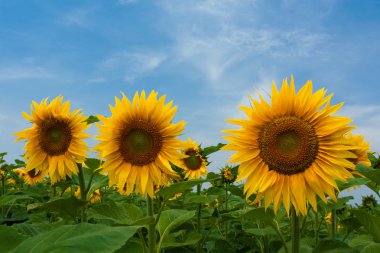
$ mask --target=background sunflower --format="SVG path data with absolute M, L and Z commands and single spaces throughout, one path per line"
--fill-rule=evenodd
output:
M 55 97 L 49 104 L 47 97 L 39 104 L 33 101 L 31 107 L 31 114 L 23 113 L 24 118 L 32 123 L 33 127 L 14 133 L 18 137 L 16 141 L 27 140 L 24 149 L 26 152 L 23 158 L 27 160 L 26 171 L 36 170 L 37 173 L 42 170 L 42 174 L 48 173 L 52 183 L 59 181 L 78 173 L 77 163 L 83 163 L 89 150 L 86 144 L 82 139 L 87 138 L 89 135 L 83 131 L 90 126 L 85 123 L 86 117 L 84 117 L 79 109 L 70 113 L 70 101 L 63 102 L 63 96 Z
M 196 142 L 188 138 L 186 142 L 183 143 L 183 147 L 181 149 L 183 154 L 187 156 L 189 157 L 187 157 L 182 159 L 180 167 L 184 170 L 185 174 L 185 178 L 194 178 L 198 179 L 202 176 L 207 174 L 207 166 L 206 168 L 207 163 L 200 152 L 200 149 Z

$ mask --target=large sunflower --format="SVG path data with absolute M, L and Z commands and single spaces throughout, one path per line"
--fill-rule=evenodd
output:
M 181 160 L 184 156 L 177 151 L 181 148 L 182 142 L 176 137 L 184 130 L 185 122 L 172 123 L 177 107 L 172 107 L 173 102 L 165 103 L 166 96 L 158 97 L 158 92 L 152 91 L 147 97 L 144 89 L 139 95 L 137 91 L 131 102 L 123 93 L 121 100 L 115 97 L 115 106 L 109 106 L 112 114 L 109 118 L 103 116 L 99 116 L 100 121 L 104 124 L 97 124 L 101 135 L 96 137 L 100 142 L 95 149 L 100 153 L 100 157 L 105 159 L 105 163 L 102 166 L 104 172 L 108 172 L 110 180 L 110 184 L 117 184 L 119 189 L 125 189 L 124 193 L 129 194 L 134 190 L 144 195 L 147 193 L 152 198 L 154 194 L 153 185 L 162 185 L 168 183 L 162 178 L 169 178 L 166 176 L 175 176 L 175 172 L 172 169 L 169 161 L 178 166 Z
M 195 141 L 192 141 L 189 137 L 186 142 L 184 142 L 182 149 L 182 153 L 188 157 L 182 159 L 181 162 L 181 166 L 180 166 L 185 172 L 185 178 L 199 178 L 203 175 L 207 174 L 206 162 L 202 157 L 200 153 L 199 147 Z
M 87 138 L 89 135 L 83 131 L 90 126 L 85 123 L 86 117 L 84 117 L 79 109 L 70 113 L 70 101 L 62 102 L 63 96 L 58 96 L 49 103 L 47 97 L 39 104 L 33 101 L 31 107 L 31 116 L 23 111 L 23 117 L 33 123 L 32 127 L 14 134 L 19 137 L 16 141 L 27 139 L 24 149 L 26 152 L 23 158 L 27 159 L 26 171 L 30 171 L 35 170 L 35 174 L 41 171 L 44 173 L 48 172 L 52 183 L 56 182 L 63 179 L 67 176 L 71 177 L 72 173 L 77 174 L 78 170 L 77 163 L 84 162 L 86 155 L 86 151 L 89 151 L 86 144 L 82 139 Z
M 253 194 L 257 194 L 256 202 L 264 196 L 266 208 L 273 200 L 275 212 L 282 201 L 285 208 L 289 214 L 290 202 L 298 213 L 306 214 L 307 210 L 306 205 L 307 199 L 315 211 L 317 208 L 316 195 L 326 202 L 326 194 L 334 200 L 336 199 L 334 188 L 338 190 L 335 180 L 345 181 L 354 176 L 346 169 L 354 169 L 354 164 L 348 160 L 357 157 L 349 151 L 349 144 L 343 135 L 354 127 L 346 125 L 352 121 L 348 117 L 332 116 L 344 104 L 330 105 L 332 95 L 326 96 L 326 89 L 321 89 L 312 94 L 312 82 L 308 81 L 296 94 L 293 76 L 289 85 L 285 79 L 279 92 L 274 82 L 272 88 L 271 103 L 266 102 L 260 94 L 259 102 L 251 97 L 252 107 L 239 106 L 247 115 L 248 119 L 227 120 L 231 123 L 239 125 L 240 129 L 223 131 L 231 135 L 224 138 L 230 142 L 224 149 L 238 151 L 231 156 L 231 162 L 240 164 L 238 174 L 238 181 L 247 178 L 244 188 L 247 198 Z

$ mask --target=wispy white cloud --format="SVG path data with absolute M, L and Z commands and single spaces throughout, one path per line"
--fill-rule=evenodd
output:
M 122 5 L 126 5 L 133 4 L 138 2 L 138 0 L 118 0 L 117 3 Z
M 58 22 L 65 25 L 72 25 L 82 27 L 87 27 L 91 25 L 90 18 L 89 20 L 91 14 L 95 11 L 95 7 L 82 7 L 80 8 L 74 9 L 61 15 L 58 19 Z
M 131 82 L 137 78 L 141 77 L 158 68 L 161 64 L 166 58 L 166 55 L 162 53 L 152 52 L 125 51 L 122 51 L 113 54 L 101 62 L 98 66 L 99 70 L 105 75 L 111 75 L 115 78 L 120 78 L 124 81 Z
M 0 67 L 0 82 L 3 81 L 19 80 L 26 79 L 49 79 L 54 77 L 54 74 L 46 68 L 37 66 L 9 66 L 7 67 Z
M 174 39 L 174 54 L 172 58 L 184 64 L 188 64 L 204 78 L 207 84 L 217 92 L 224 94 L 245 88 L 262 74 L 260 72 L 266 71 L 273 66 L 275 61 L 280 58 L 283 60 L 289 58 L 294 59 L 298 57 L 325 57 L 326 49 L 329 45 L 329 36 L 322 32 L 311 31 L 304 28 L 292 28 L 284 29 L 269 25 L 264 26 L 255 20 L 255 16 L 259 14 L 258 1 L 238 1 L 230 0 L 218 1 L 214 0 L 204 1 L 193 0 L 179 4 L 172 1 L 163 1 L 161 5 L 168 15 L 168 20 L 177 20 L 169 32 Z M 242 15 L 246 23 L 241 23 Z M 275 69 L 269 70 L 276 74 Z

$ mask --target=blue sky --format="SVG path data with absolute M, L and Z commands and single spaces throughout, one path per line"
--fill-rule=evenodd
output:
M 130 98 L 135 91 L 156 89 L 160 94 L 165 94 L 178 106 L 177 121 L 184 120 L 188 122 L 183 138 L 191 137 L 205 146 L 215 144 L 222 141 L 220 130 L 232 127 L 224 119 L 244 116 L 236 106 L 248 103 L 247 94 L 254 93 L 256 89 L 262 92 L 269 91 L 272 80 L 279 84 L 281 80 L 293 74 L 298 88 L 309 79 L 313 80 L 315 88 L 325 87 L 334 94 L 334 102 L 346 101 L 340 114 L 353 118 L 358 132 L 365 135 L 375 151 L 380 151 L 380 104 L 379 100 L 380 90 L 380 5 L 380 1 L 329 0 L 324 1 L 204 0 L 160 0 L 156 1 L 138 0 L 38 1 L 0 0 L 0 151 L 8 151 L 7 161 L 11 161 L 21 155 L 23 143 L 15 143 L 12 133 L 30 126 L 21 116 L 22 111 L 29 111 L 31 101 L 61 95 L 72 102 L 72 108 L 82 108 L 85 114 L 109 114 L 108 104 L 114 103 L 114 97 L 124 91 Z M 214 170 L 226 163 L 227 156 L 221 153 L 212 157 Z M 96 128 L 91 128 L 89 132 L 96 134 Z

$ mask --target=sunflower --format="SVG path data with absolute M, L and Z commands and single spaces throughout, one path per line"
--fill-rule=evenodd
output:
M 137 91 L 131 102 L 123 93 L 121 100 L 115 97 L 115 106 L 110 106 L 111 113 L 111 117 L 98 116 L 102 124 L 97 123 L 100 133 L 97 138 L 101 142 L 96 146 L 95 150 L 99 152 L 99 157 L 104 158 L 106 162 L 102 165 L 103 173 L 107 172 L 110 179 L 110 185 L 117 184 L 120 190 L 126 185 L 126 195 L 134 191 L 144 195 L 147 194 L 152 198 L 154 194 L 153 185 L 162 185 L 167 183 L 165 178 L 169 178 L 176 175 L 171 166 L 169 161 L 178 167 L 184 155 L 178 152 L 182 145 L 182 141 L 176 138 L 184 130 L 185 122 L 172 123 L 177 107 L 172 107 L 173 102 L 165 103 L 166 96 L 157 97 L 159 93 L 152 91 L 147 97 L 144 89 L 140 95 Z
M 25 171 L 24 177 L 23 177 L 26 184 L 30 184 L 30 185 L 42 182 L 44 179 L 46 175 L 46 171 L 37 171 L 34 169 L 31 170 L 26 172 Z
M 227 121 L 242 127 L 234 130 L 223 130 L 231 136 L 223 137 L 230 142 L 222 149 L 236 151 L 231 157 L 231 163 L 240 163 L 237 181 L 247 178 L 244 189 L 247 198 L 253 194 L 257 194 L 255 201 L 259 201 L 263 195 L 266 209 L 272 201 L 274 205 L 274 210 L 277 211 L 281 201 L 289 215 L 290 203 L 294 206 L 296 213 L 306 215 L 307 211 L 306 204 L 308 200 L 315 211 L 317 207 L 316 194 L 326 203 L 326 194 L 332 199 L 336 201 L 334 188 L 338 190 L 335 180 L 346 182 L 346 178 L 353 178 L 352 174 L 347 169 L 354 169 L 354 164 L 348 160 L 358 157 L 349 151 L 350 143 L 344 139 L 344 134 L 355 128 L 348 125 L 351 121 L 348 117 L 331 116 L 338 111 L 343 104 L 330 105 L 332 94 L 327 96 L 324 88 L 312 93 L 312 82 L 308 81 L 296 94 L 293 76 L 289 84 L 285 79 L 279 92 L 274 82 L 272 88 L 271 103 L 267 103 L 259 93 L 259 101 L 250 97 L 253 107 L 239 106 L 247 115 L 249 119 L 232 119 Z
M 369 195 L 367 196 L 362 196 L 362 207 L 370 209 L 372 207 L 376 207 L 378 204 L 376 199 L 373 195 Z
M 77 174 L 78 170 L 77 163 L 84 162 L 86 155 L 86 151 L 89 151 L 86 144 L 82 139 L 86 138 L 90 135 L 82 131 L 90 127 L 85 123 L 86 118 L 82 114 L 79 109 L 70 113 L 70 101 L 62 102 L 63 97 L 59 96 L 54 99 L 49 103 L 47 97 L 39 104 L 33 101 L 31 107 L 31 116 L 23 111 L 23 117 L 32 122 L 33 126 L 20 132 L 14 134 L 19 137 L 16 141 L 26 139 L 24 159 L 27 159 L 26 171 L 30 171 L 35 170 L 35 174 L 41 171 L 43 174 L 48 172 L 51 179 L 52 183 L 65 179 L 66 176 L 71 177 L 73 173 Z
M 87 198 L 90 203 L 93 204 L 100 201 L 101 199 L 101 195 L 99 189 L 98 189 L 94 191 L 87 197 Z M 81 199 L 81 191 L 79 187 L 78 187 L 74 194 L 75 197 L 79 199 Z
M 199 178 L 203 175 L 207 174 L 206 162 L 205 160 L 200 153 L 200 151 L 199 147 L 195 141 L 192 141 L 189 137 L 186 142 L 183 143 L 182 152 L 183 154 L 187 156 L 187 157 L 182 159 L 181 162 L 180 168 L 184 169 L 185 174 L 185 178 L 194 178 L 198 179 Z
M 235 182 L 237 177 L 233 170 L 233 168 L 227 165 L 221 170 L 221 174 L 222 182 L 227 184 L 231 184 Z
M 351 132 L 344 136 L 351 142 L 352 142 L 352 146 L 353 148 L 349 150 L 354 153 L 357 157 L 350 160 L 356 165 L 358 164 L 362 164 L 366 166 L 371 166 L 371 163 L 369 159 L 368 160 L 368 155 L 370 147 L 369 143 L 364 140 L 364 136 L 357 134 L 355 134 L 355 135 Z

